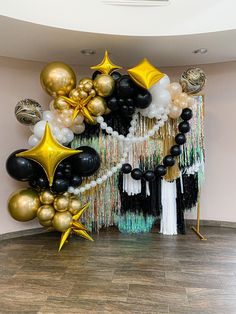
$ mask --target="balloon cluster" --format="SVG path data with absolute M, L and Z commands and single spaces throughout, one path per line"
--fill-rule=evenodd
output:
M 87 177 L 92 175 L 99 169 L 100 165 L 100 159 L 99 155 L 96 150 L 90 147 L 86 146 L 82 146 L 77 149 L 82 152 L 74 156 L 66 159 L 59 164 L 56 169 L 52 186 L 50 188 L 53 193 L 63 193 L 68 190 L 69 186 L 76 187 L 80 186 L 83 180 L 82 177 Z M 48 189 L 49 187 L 49 183 L 46 175 L 42 168 L 39 164 L 34 161 L 27 158 L 16 156 L 18 154 L 27 150 L 23 149 L 13 152 L 8 158 L 6 164 L 6 168 L 9 175 L 13 178 L 19 181 L 29 181 L 29 185 L 34 188 L 39 190 Z
M 110 110 L 114 112 L 119 112 L 123 115 L 127 117 L 131 117 L 134 113 L 136 109 L 140 109 L 147 108 L 151 103 L 152 99 L 151 95 L 149 91 L 140 87 L 136 84 L 132 80 L 129 75 L 122 75 L 117 72 L 113 72 L 111 75 L 114 79 L 116 83 L 112 96 L 107 99 L 107 105 Z

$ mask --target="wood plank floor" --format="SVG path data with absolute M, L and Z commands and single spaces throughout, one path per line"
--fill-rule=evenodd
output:
M 195 234 L 188 230 L 187 235 L 169 236 L 163 236 L 156 233 L 133 235 L 125 235 L 113 230 L 102 232 L 98 235 L 94 235 L 95 242 L 90 242 L 75 236 L 64 247 L 61 253 L 57 253 L 59 238 L 56 233 L 50 233 L 7 240 L 0 242 L 0 313 L 64 313 L 138 313 L 209 314 L 218 313 L 227 314 L 236 313 L 236 229 L 206 227 L 201 230 L 209 238 L 206 242 L 198 240 Z

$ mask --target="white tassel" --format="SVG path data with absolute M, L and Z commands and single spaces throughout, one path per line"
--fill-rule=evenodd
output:
M 162 211 L 161 224 L 160 233 L 164 234 L 165 235 L 176 235 L 177 233 L 177 220 L 176 199 L 176 183 L 174 182 L 168 182 L 164 180 L 162 180 Z

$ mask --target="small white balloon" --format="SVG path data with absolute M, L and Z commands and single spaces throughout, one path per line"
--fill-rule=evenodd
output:
M 37 145 L 38 144 L 40 139 L 33 134 L 29 137 L 28 142 L 29 146 L 33 147 Z
M 85 124 L 83 123 L 79 125 L 74 125 L 70 128 L 74 134 L 80 134 L 84 132 L 85 128 Z
M 74 118 L 73 124 L 82 124 L 83 120 L 84 122 L 84 117 L 80 114 L 78 114 L 75 119 Z
M 158 88 L 160 88 L 167 89 L 168 85 L 169 87 L 170 81 L 169 77 L 165 74 L 163 78 L 160 80 L 159 80 L 158 84 Z
M 43 120 L 45 121 L 52 122 L 54 118 L 54 114 L 50 111 L 44 111 L 43 114 Z
M 158 107 L 161 107 L 168 106 L 171 100 L 171 97 L 169 92 L 165 89 L 161 89 L 159 90 L 153 90 L 152 99 L 153 103 Z
M 41 138 L 43 136 L 45 129 L 46 123 L 47 122 L 42 120 L 38 122 L 37 122 L 34 127 L 34 135 L 39 138 Z
M 74 139 L 74 134 L 69 128 L 66 136 L 67 140 L 67 142 L 71 143 L 70 142 Z
M 63 138 L 63 134 L 62 136 L 61 132 L 60 132 L 55 135 L 57 136 L 55 136 L 57 141 L 61 143 L 62 143 Z

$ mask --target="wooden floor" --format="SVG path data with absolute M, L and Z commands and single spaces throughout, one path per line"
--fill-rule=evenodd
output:
M 225 314 L 236 313 L 236 229 L 207 227 L 201 231 L 208 236 L 208 242 L 199 241 L 195 234 L 189 230 L 187 234 L 174 237 L 155 234 L 126 235 L 111 231 L 103 232 L 98 235 L 94 235 L 95 243 L 90 242 L 81 238 L 73 237 L 65 246 L 61 253 L 57 253 L 59 239 L 57 234 L 50 233 L 2 241 L 0 245 L 0 313 L 92 313 L 173 313 L 187 314 L 223 313 Z

